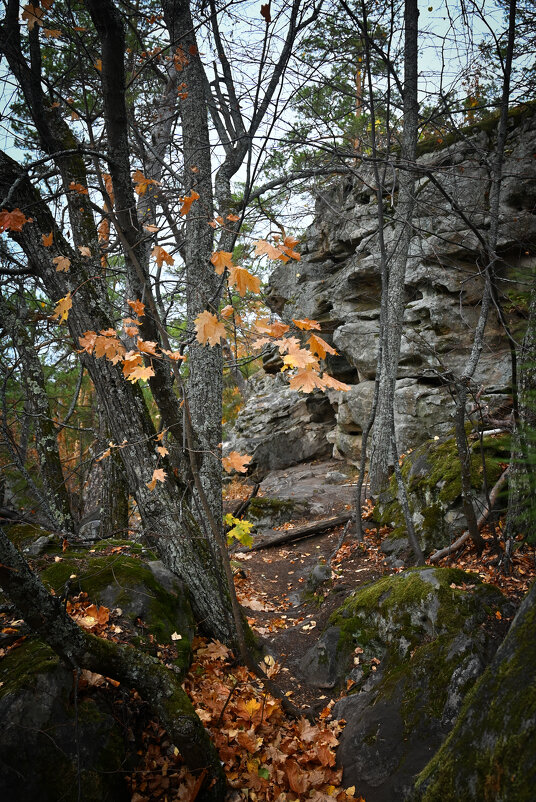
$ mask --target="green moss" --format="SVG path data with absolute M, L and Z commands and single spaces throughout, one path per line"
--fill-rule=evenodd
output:
M 177 580 L 177 591 L 173 593 L 163 588 L 153 575 L 149 567 L 139 559 L 121 554 L 103 556 L 87 555 L 83 562 L 74 557 L 65 557 L 59 562 L 51 564 L 40 574 L 44 584 L 58 593 L 62 593 L 67 584 L 72 595 L 84 591 L 93 602 L 102 603 L 103 591 L 107 591 L 106 603 L 110 604 L 109 595 L 113 595 L 113 606 L 120 607 L 127 617 L 138 594 L 144 599 L 146 614 L 144 624 L 157 643 L 170 643 L 171 635 L 177 628 L 183 639 L 175 642 L 181 662 L 190 649 L 188 633 L 194 630 L 193 616 Z M 139 637 L 140 646 L 149 639 L 143 632 Z M 132 624 L 136 625 L 137 614 L 131 613 Z M 75 579 L 70 578 L 75 573 Z
M 9 651 L 2 659 L 0 663 L 0 698 L 9 693 L 14 693 L 23 688 L 32 687 L 38 674 L 51 670 L 57 667 L 59 663 L 59 657 L 46 645 L 37 639 L 31 638 L 25 641 L 19 646 Z
M 428 441 L 407 456 L 402 465 L 402 475 L 407 486 L 410 505 L 421 541 L 422 547 L 426 550 L 443 546 L 450 541 L 452 533 L 445 521 L 445 514 L 461 500 L 461 478 L 459 457 L 455 437 L 444 437 L 436 441 Z M 502 472 L 501 463 L 509 459 L 509 436 L 484 438 L 482 450 L 478 438 L 470 440 L 471 485 L 475 494 L 482 491 L 484 482 L 483 451 L 488 487 L 492 487 Z M 393 526 L 392 538 L 401 538 L 407 536 L 404 518 L 397 496 L 397 482 L 393 475 L 387 489 L 381 493 L 373 517 L 382 525 Z
M 28 523 L 19 523 L 8 526 L 6 529 L 6 533 L 12 543 L 20 549 L 33 543 L 40 537 L 51 535 L 50 531 L 41 527 L 36 524 Z
M 294 502 L 290 500 L 285 500 L 276 498 L 258 497 L 253 498 L 248 506 L 247 517 L 252 520 L 259 519 L 269 516 L 288 514 L 292 512 L 294 507 Z
M 421 156 L 428 153 L 434 152 L 438 152 L 460 141 L 484 131 L 489 135 L 497 128 L 500 116 L 500 112 L 494 112 L 478 122 L 463 127 L 455 131 L 440 137 L 437 135 L 424 139 L 417 144 L 417 156 Z M 524 118 L 534 113 L 536 102 L 532 101 L 509 110 L 508 115 L 510 121 L 514 128 L 518 126 Z M 439 137 L 442 142 L 437 142 Z
M 432 698 L 436 707 L 428 712 L 435 715 L 444 704 L 448 680 L 455 666 L 452 657 L 444 667 L 438 657 L 447 655 L 449 642 L 461 632 L 471 632 L 476 620 L 481 624 L 489 610 L 495 611 L 502 603 L 502 596 L 499 591 L 482 583 L 475 575 L 451 568 L 429 568 L 425 567 L 386 577 L 366 586 L 355 593 L 330 617 L 329 624 L 339 630 L 338 654 L 341 663 L 350 668 L 355 647 L 363 648 L 362 665 L 374 657 L 380 658 L 388 673 L 381 692 L 388 697 L 409 675 L 413 678 L 407 687 L 410 698 L 415 681 L 414 697 L 417 695 L 419 685 L 429 681 L 433 686 Z M 463 589 L 463 585 L 473 586 L 472 590 Z
M 415 797 L 423 802 L 453 802 L 460 799 L 463 791 L 470 788 L 465 798 L 485 802 L 505 801 L 512 802 L 526 802 L 532 798 L 536 780 L 536 684 L 534 680 L 534 666 L 536 662 L 536 641 L 534 634 L 536 623 L 536 611 L 535 607 L 526 609 L 522 624 L 510 632 L 502 649 L 465 699 L 455 727 L 441 748 L 417 779 Z

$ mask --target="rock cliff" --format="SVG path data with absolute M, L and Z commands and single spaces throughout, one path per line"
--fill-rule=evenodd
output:
M 497 128 L 493 120 L 463 131 L 456 140 L 445 146 L 423 144 L 417 165 L 423 170 L 418 182 L 416 212 L 405 286 L 407 302 L 395 402 L 398 439 L 401 451 L 452 429 L 452 402 L 448 384 L 449 375 L 461 375 L 468 357 L 480 306 L 483 283 L 481 269 L 485 259 L 479 237 L 485 235 L 489 225 L 488 202 L 490 165 Z M 380 284 L 377 225 L 377 205 L 373 172 L 357 165 L 354 177 L 317 186 L 315 219 L 304 235 L 301 261 L 280 265 L 269 278 L 268 305 L 287 322 L 292 318 L 312 317 L 322 324 L 322 336 L 336 347 L 340 356 L 328 359 L 331 374 L 353 386 L 347 394 L 340 394 L 335 425 L 330 437 L 335 454 L 356 461 L 360 456 L 361 434 L 370 410 L 376 369 L 380 308 Z M 509 398 L 511 383 L 510 349 L 498 312 L 499 303 L 515 337 L 523 329 L 523 294 L 527 279 L 536 264 L 533 245 L 536 239 L 536 115 L 533 109 L 518 109 L 510 116 L 500 216 L 499 256 L 496 267 L 497 304 L 487 326 L 485 342 L 475 381 L 484 388 L 483 397 L 493 411 Z M 389 237 L 394 224 L 396 185 L 388 172 L 383 203 Z

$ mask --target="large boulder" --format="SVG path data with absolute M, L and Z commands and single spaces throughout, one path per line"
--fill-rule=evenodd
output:
M 521 606 L 507 635 L 490 664 L 466 698 L 455 726 L 448 738 L 418 779 L 415 792 L 411 796 L 412 802 L 457 802 L 462 799 L 467 802 L 527 802 L 534 799 L 536 784 L 536 584 L 534 584 Z
M 10 802 L 56 802 L 61 799 L 67 802 L 77 802 L 79 773 L 84 802 L 128 802 L 131 798 L 124 779 L 125 771 L 134 766 L 132 758 L 128 760 L 129 749 L 127 728 L 121 725 L 119 714 L 110 697 L 98 692 L 92 694 L 80 693 L 75 708 L 73 672 L 64 666 L 50 649 L 39 641 L 28 640 L 4 656 L 0 664 L 0 764 L 0 798 Z
M 137 758 L 133 732 L 138 726 L 120 689 L 115 693 L 101 676 L 81 674 L 82 684 L 76 692 L 74 675 L 44 643 L 31 637 L 17 646 L 17 633 L 4 635 L 7 645 L 0 667 L 0 798 L 13 802 L 56 802 L 60 799 L 70 802 L 78 800 L 78 783 L 80 778 L 83 802 L 128 802 L 131 798 L 125 779 L 126 773 L 136 768 Z M 57 595 L 85 600 L 108 607 L 116 636 L 152 654 L 164 647 L 172 647 L 169 658 L 180 672 L 185 672 L 190 660 L 194 621 L 187 594 L 178 579 L 139 544 L 119 541 L 109 541 L 89 551 L 79 550 L 42 554 L 35 562 L 45 585 Z M 20 528 L 13 531 L 14 540 L 27 536 Z
M 383 578 L 355 592 L 330 619 L 329 626 L 317 643 L 301 661 L 304 680 L 319 687 L 344 688 L 354 683 L 349 695 L 335 705 L 334 715 L 347 721 L 341 737 L 338 760 L 343 769 L 343 785 L 352 786 L 369 802 L 399 802 L 412 786 L 414 777 L 429 761 L 454 723 L 464 697 L 492 658 L 498 644 L 499 617 L 507 615 L 509 604 L 496 588 L 482 583 L 475 575 L 452 569 L 426 567 Z
M 423 551 L 427 553 L 450 544 L 467 526 L 462 506 L 460 463 L 455 438 L 451 435 L 427 441 L 406 456 L 402 465 L 402 475 L 405 481 L 414 523 Z M 503 434 L 482 437 L 482 442 L 476 436 L 469 439 L 472 490 L 477 516 L 486 504 L 485 482 L 489 492 L 502 472 L 510 457 L 509 435 Z M 380 492 L 374 512 L 376 522 L 393 528 L 387 539 L 386 549 L 392 551 L 392 541 L 407 539 L 404 517 L 398 500 L 396 477 L 392 477 L 388 486 Z
M 332 374 L 354 386 L 339 408 L 337 430 L 332 437 L 337 453 L 354 461 L 360 459 L 361 437 L 370 406 L 378 349 L 381 288 L 375 179 L 373 172 L 361 167 L 354 177 L 319 187 L 314 220 L 304 236 L 301 262 L 277 266 L 270 278 L 267 297 L 269 305 L 289 323 L 292 318 L 314 318 L 322 324 L 322 336 L 337 348 L 340 357 L 327 363 Z M 470 354 L 483 286 L 481 243 L 472 227 L 463 220 L 425 174 L 418 181 L 414 231 L 406 272 L 405 291 L 406 301 L 396 395 L 397 437 L 401 452 L 447 430 L 454 405 L 447 388 L 450 375 L 462 375 Z M 523 244 L 536 240 L 536 219 L 533 213 L 535 177 L 536 117 L 533 106 L 511 113 L 505 158 L 500 220 L 496 282 L 511 330 L 520 331 L 524 324 L 521 277 L 532 274 L 535 261 Z M 489 226 L 487 200 L 489 191 L 488 154 L 492 152 L 496 142 L 496 119 L 476 125 L 445 147 L 422 147 L 418 161 L 423 168 L 430 168 L 453 200 L 461 205 L 473 226 L 485 234 Z M 492 411 L 501 405 L 511 386 L 509 343 L 495 310 L 491 311 L 475 381 L 485 389 L 480 397 Z M 386 240 L 393 236 L 391 196 L 385 198 Z
M 249 380 L 249 394 L 246 404 L 240 411 L 230 438 L 224 445 L 225 453 L 234 450 L 252 456 L 251 466 L 263 472 L 280 469 L 306 461 L 328 457 L 332 451 L 326 435 L 335 427 L 335 412 L 325 393 L 317 392 L 307 395 L 290 389 L 283 374 L 272 375 L 261 372 Z

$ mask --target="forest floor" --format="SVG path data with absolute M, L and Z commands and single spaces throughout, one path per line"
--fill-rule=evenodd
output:
M 376 528 L 370 520 L 371 506 L 364 513 L 364 541 L 358 544 L 350 531 L 341 543 L 344 524 L 311 537 L 256 551 L 234 553 L 235 583 L 240 603 L 246 609 L 250 626 L 263 640 L 266 647 L 276 662 L 274 678 L 298 707 L 318 709 L 330 701 L 329 690 L 323 692 L 300 681 L 300 663 L 305 653 L 317 640 L 325 628 L 332 613 L 343 603 L 344 599 L 358 588 L 384 575 L 400 572 L 405 568 L 390 568 L 381 549 L 381 542 L 389 533 L 389 527 Z M 482 533 L 487 546 L 480 556 L 469 542 L 456 553 L 442 559 L 438 564 L 477 574 L 482 581 L 495 585 L 518 606 L 536 575 L 536 546 L 525 544 L 515 551 L 509 573 L 504 573 L 498 568 L 491 533 L 485 528 Z M 320 565 L 328 566 L 331 572 L 329 578 L 312 591 L 307 583 L 314 568 Z M 312 521 L 310 516 L 291 520 L 279 528 L 289 534 L 294 529 Z M 340 512 L 340 504 L 332 513 Z M 244 484 L 243 494 L 249 488 Z
M 278 799 L 346 802 L 360 799 L 359 789 L 343 787 L 341 769 L 336 769 L 335 750 L 343 724 L 330 717 L 334 701 L 332 690 L 307 686 L 300 677 L 300 661 L 318 639 L 333 613 L 355 589 L 386 574 L 405 570 L 389 566 L 380 545 L 390 529 L 375 527 L 371 519 L 371 504 L 364 506 L 365 537 L 359 544 L 343 524 L 304 539 L 251 551 L 244 549 L 231 553 L 237 593 L 252 629 L 261 637 L 266 651 L 262 668 L 303 715 L 289 716 L 252 673 L 238 663 L 226 645 L 201 638 L 194 638 L 192 665 L 184 685 L 219 751 L 230 784 L 229 802 L 248 800 L 271 802 Z M 140 762 L 128 779 L 132 802 L 188 800 L 195 794 L 196 778 L 187 772 L 163 728 L 155 720 L 139 718 L 140 697 L 132 689 L 128 703 L 135 726 L 136 748 Z M 333 465 L 296 466 L 296 471 L 281 472 L 268 486 L 270 495 L 312 500 L 309 513 L 298 502 L 295 517 L 273 528 L 291 537 L 292 530 L 308 523 L 350 510 L 354 487 L 349 478 L 329 487 L 325 480 L 325 471 Z M 514 552 L 510 573 L 499 572 L 491 534 L 483 531 L 488 546 L 481 556 L 468 546 L 440 562 L 478 575 L 482 580 L 496 585 L 517 604 L 521 600 L 536 575 L 536 548 L 521 542 Z M 124 705 L 125 697 L 111 680 L 85 672 L 86 692 L 105 692 Z M 225 503 L 229 510 L 250 494 L 253 485 L 244 480 L 233 483 Z M 154 644 L 158 656 L 166 665 L 176 656 L 174 644 Z M 96 634 L 115 639 L 107 614 Z M 4 616 L 0 622 L 5 632 L 21 623 Z M 129 546 L 111 547 L 99 553 L 129 553 Z M 311 575 L 322 568 L 320 580 L 311 586 Z M 315 714 L 314 725 L 304 716 L 309 711 Z M 91 600 L 72 603 L 85 608 Z M 506 633 L 510 620 L 502 621 Z

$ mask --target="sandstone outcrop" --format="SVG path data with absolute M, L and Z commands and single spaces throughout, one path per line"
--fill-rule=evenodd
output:
M 473 127 L 448 146 L 421 154 L 418 163 L 424 172 L 418 182 L 416 212 L 405 286 L 407 300 L 395 402 L 397 431 L 400 450 L 416 446 L 431 437 L 447 433 L 452 427 L 452 404 L 448 379 L 462 374 L 470 351 L 484 282 L 480 272 L 484 257 L 479 237 L 490 227 L 487 206 L 489 187 L 489 165 L 497 128 L 493 120 Z M 318 186 L 315 219 L 306 232 L 301 249 L 302 261 L 279 265 L 270 278 L 267 303 L 288 322 L 293 318 L 314 318 L 322 324 L 322 337 L 333 343 L 341 356 L 327 359 L 330 373 L 352 385 L 350 392 L 340 395 L 336 427 L 331 435 L 335 454 L 357 461 L 361 448 L 361 433 L 370 411 L 376 367 L 380 308 L 380 285 L 377 226 L 377 206 L 373 172 L 358 168 L 356 177 Z M 529 244 L 536 239 L 536 117 L 533 109 L 517 110 L 510 116 L 500 217 L 499 258 L 496 268 L 498 296 L 513 333 L 522 330 L 521 274 L 535 267 Z M 475 378 L 476 385 L 485 387 L 483 397 L 492 409 L 503 404 L 511 385 L 509 344 L 495 309 L 488 323 L 484 347 Z M 388 224 L 386 238 L 391 235 L 396 184 L 388 184 L 383 205 Z M 450 199 L 445 198 L 433 183 L 427 171 L 440 182 Z M 458 204 L 464 208 L 465 219 L 455 210 Z

